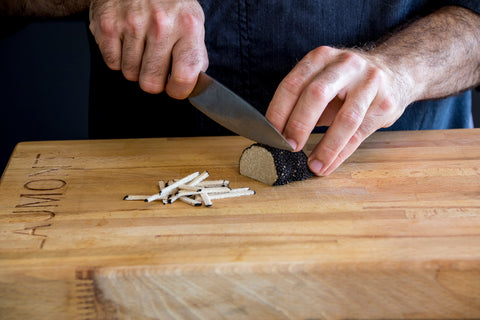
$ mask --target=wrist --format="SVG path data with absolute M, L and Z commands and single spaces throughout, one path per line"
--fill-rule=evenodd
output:
M 387 70 L 392 79 L 392 85 L 398 87 L 402 92 L 403 104 L 408 105 L 416 101 L 424 99 L 423 94 L 425 89 L 424 85 L 425 83 L 422 79 L 425 75 L 422 71 L 417 69 L 417 67 L 412 67 L 412 62 L 404 63 L 403 59 L 380 50 L 376 51 L 374 50 L 371 54 L 373 59 L 385 70 Z M 414 64 L 418 66 L 421 64 Z
M 383 51 L 381 47 L 380 48 L 376 47 L 368 50 L 360 50 L 359 54 L 363 56 L 366 60 L 380 70 L 385 76 L 385 81 L 382 85 L 387 86 L 386 90 L 392 94 L 397 104 L 404 108 L 415 101 L 423 99 L 421 97 L 423 87 L 418 83 L 418 79 L 414 73 L 412 73 L 413 70 L 401 63 L 400 59 Z

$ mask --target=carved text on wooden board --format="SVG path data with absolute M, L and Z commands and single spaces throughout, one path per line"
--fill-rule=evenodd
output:
M 67 169 L 71 168 L 71 164 L 74 159 L 73 157 L 60 157 L 37 154 L 32 166 L 32 171 L 27 177 L 19 196 L 19 198 L 12 212 L 12 222 L 21 221 L 25 221 L 22 228 L 16 228 L 12 231 L 16 236 L 20 235 L 26 237 L 33 237 L 39 241 L 32 241 L 35 247 L 29 249 L 43 249 L 48 239 L 48 229 L 51 227 L 58 212 L 58 208 L 65 193 L 68 185 L 68 173 Z

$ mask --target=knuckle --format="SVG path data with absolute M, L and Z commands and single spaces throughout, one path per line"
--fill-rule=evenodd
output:
M 328 142 L 326 142 L 321 145 L 319 152 L 322 156 L 322 158 L 327 159 L 333 159 L 337 156 L 338 152 L 336 144 L 332 144 Z
M 131 34 L 135 36 L 141 36 L 144 31 L 146 26 L 146 22 L 144 17 L 140 15 L 135 12 L 128 14 L 127 15 L 125 20 L 126 26 L 126 31 Z
M 133 62 L 126 61 L 122 61 L 122 72 L 125 78 L 130 81 L 138 81 L 139 79 L 139 73 L 140 75 L 139 66 L 134 64 L 133 63 Z
M 164 35 L 167 34 L 172 27 L 173 23 L 171 18 L 166 14 L 162 11 L 158 10 L 155 10 L 152 14 L 152 32 L 153 30 L 155 36 L 160 38 Z
M 182 29 L 188 32 L 195 32 L 203 28 L 203 22 L 194 13 L 188 12 L 183 12 L 179 14 L 179 19 Z
M 315 69 L 315 67 L 310 59 L 301 59 L 303 60 L 299 61 L 295 67 L 295 69 L 298 69 L 298 73 L 302 75 L 308 75 L 312 73 Z
M 288 115 L 284 113 L 279 111 L 277 108 L 269 107 L 266 113 L 266 116 L 269 121 L 273 123 L 277 123 L 283 121 L 287 118 Z
M 302 121 L 295 119 L 290 119 L 287 125 L 287 130 L 290 135 L 292 134 L 296 136 L 304 136 L 309 135 L 312 129 L 309 125 Z
M 395 112 L 395 105 L 392 97 L 386 97 L 379 105 L 380 110 L 382 115 L 386 116 L 393 115 Z
M 351 145 L 353 145 L 357 146 L 364 140 L 364 136 L 361 130 L 357 130 L 353 135 L 349 141 Z
M 394 124 L 395 121 L 401 116 L 402 112 L 402 111 L 398 110 L 395 105 L 391 100 L 387 99 L 386 99 L 379 105 L 380 111 L 381 109 L 382 114 L 380 119 L 383 119 L 383 123 L 382 123 L 378 126 L 384 128 L 389 127 Z
M 353 52 L 347 51 L 341 54 L 341 61 L 348 66 L 355 69 L 362 69 L 366 66 L 366 61 L 359 55 Z
M 150 77 L 142 77 L 140 80 L 139 84 L 142 90 L 148 93 L 155 94 L 156 94 L 160 93 L 164 91 L 164 85 L 159 79 L 157 80 L 153 79 Z
M 351 110 L 338 112 L 337 118 L 338 116 L 340 122 L 346 127 L 350 128 L 359 126 L 363 119 L 363 115 L 358 111 L 353 108 Z
M 286 91 L 293 95 L 298 95 L 298 94 L 302 89 L 303 83 L 303 79 L 300 77 L 296 75 L 287 75 L 284 79 L 280 84 L 281 89 Z
M 280 132 L 282 132 L 288 118 L 289 113 L 282 112 L 275 107 L 271 105 L 267 110 L 266 115 L 266 117 L 273 126 Z
M 105 36 L 109 37 L 113 37 L 117 32 L 115 19 L 112 17 L 106 16 L 102 16 L 98 24 L 99 31 Z
M 180 61 L 181 65 L 173 67 L 174 69 L 169 80 L 171 82 L 176 86 L 187 87 L 194 86 L 199 72 L 203 65 L 201 58 L 193 54 L 189 54 L 188 56 L 183 57 Z
M 165 90 L 167 94 L 171 97 L 175 99 L 183 99 L 187 98 L 193 87 L 186 87 L 172 82 L 171 78 L 168 82 Z
M 171 75 L 173 76 L 168 80 L 171 81 L 174 85 L 184 87 L 194 85 L 195 83 L 196 78 L 197 74 L 192 73 L 188 72 L 181 72 L 183 73 Z
M 381 83 L 384 81 L 385 77 L 386 76 L 384 71 L 376 67 L 375 68 L 371 68 L 368 73 L 367 79 L 366 80 L 371 83 Z
M 118 65 L 119 63 L 119 56 L 115 53 L 109 50 L 104 50 L 102 53 L 103 58 L 106 64 L 112 69 L 116 70 L 120 67 Z
M 125 78 L 130 81 L 138 81 L 139 75 L 139 73 L 134 71 L 135 70 L 130 70 L 123 68 L 122 67 L 122 72 Z
M 329 91 L 329 86 L 327 83 L 319 81 L 314 81 L 308 86 L 307 91 L 313 98 L 316 101 L 323 100 L 326 95 L 327 97 L 327 95 Z
M 372 88 L 377 87 L 377 91 L 385 81 L 385 76 L 386 76 L 384 71 L 376 67 L 371 67 L 367 72 L 364 81 L 364 85 L 368 88 Z
M 321 59 L 323 59 L 330 56 L 336 52 L 336 49 L 333 48 L 328 46 L 321 46 L 314 49 L 307 54 L 307 57 L 310 58 L 315 61 Z

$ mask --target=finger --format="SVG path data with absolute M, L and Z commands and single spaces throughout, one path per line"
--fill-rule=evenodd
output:
M 203 22 L 193 15 L 185 14 L 181 16 L 182 36 L 175 44 L 172 51 L 172 63 L 171 74 L 166 87 L 167 94 L 174 98 L 179 99 L 187 98 L 195 86 L 199 72 L 207 70 L 208 64 L 208 57 L 206 48 L 204 42 L 204 31 Z
M 318 147 L 318 151 L 315 152 L 317 163 L 316 169 L 323 168 L 317 173 L 325 175 L 326 171 L 342 151 L 363 122 L 368 109 L 372 103 L 378 91 L 378 85 L 379 77 L 374 74 L 368 76 L 367 80 L 347 94 L 347 96 L 344 104 L 337 114 L 332 124 L 320 142 Z
M 206 71 L 208 64 L 208 58 L 206 49 L 203 43 L 200 47 L 194 48 L 188 46 L 188 48 L 174 48 L 172 67 L 172 72 L 167 84 L 166 90 L 168 95 L 176 99 L 183 99 L 187 98 L 194 88 L 200 71 Z
M 350 157 L 364 140 L 378 129 L 388 127 L 394 123 L 402 114 L 404 109 L 395 108 L 393 101 L 391 100 L 391 96 L 386 96 L 380 88 L 376 96 L 367 112 L 361 125 L 331 165 L 324 170 L 323 175 L 329 175 L 335 170 L 349 157 Z M 383 83 L 383 81 L 380 76 L 378 82 Z
M 301 150 L 305 144 L 309 136 L 328 104 L 340 93 L 345 92 L 345 88 L 353 82 L 357 81 L 358 76 L 361 72 L 364 62 L 350 53 L 344 54 L 318 74 L 302 93 L 297 103 L 288 120 L 287 124 L 283 133 L 286 139 L 293 145 L 297 145 L 296 151 Z
M 118 37 L 115 39 L 111 38 L 100 44 L 99 43 L 99 48 L 102 54 L 103 59 L 108 67 L 113 70 L 121 70 L 121 63 L 122 57 L 121 50 L 122 44 Z
M 189 94 L 193 91 L 195 85 L 200 71 L 205 71 L 208 66 L 208 58 L 206 48 L 203 42 L 199 43 L 194 42 L 189 44 L 189 41 L 181 41 L 173 48 L 172 68 L 172 72 L 167 84 L 166 90 L 168 95 L 174 98 L 179 99 L 187 98 Z
M 126 21 L 126 27 L 124 32 L 124 36 L 122 50 L 122 71 L 126 79 L 133 81 L 138 81 L 139 77 L 142 58 L 144 52 L 146 39 L 146 30 L 147 26 L 145 17 L 134 10 L 132 13 L 127 14 Z
M 122 44 L 120 38 L 120 33 L 117 27 L 117 23 L 113 16 L 107 15 L 100 15 L 102 16 L 92 18 L 89 27 L 102 54 L 104 60 L 108 67 L 114 70 L 121 70 L 121 50 Z
M 266 112 L 266 117 L 279 132 L 283 132 L 290 116 L 301 94 L 319 71 L 324 68 L 326 64 L 338 50 L 328 47 L 319 47 L 306 55 L 281 82 L 278 87 Z
M 171 57 L 171 48 L 176 40 L 171 34 L 172 30 L 172 22 L 169 16 L 162 11 L 158 11 L 153 14 L 151 24 L 148 30 L 146 42 L 141 63 L 139 78 L 139 86 L 145 91 L 153 94 L 162 92 L 165 88 L 166 82 L 170 71 Z
M 322 175 L 326 176 L 330 174 L 335 170 L 347 159 L 356 151 L 362 142 L 379 128 L 378 122 L 376 121 L 367 114 L 363 123 L 362 124 L 351 138 L 347 144 L 330 166 L 325 169 Z
M 166 83 L 170 70 L 171 58 L 171 54 L 166 46 L 153 40 L 147 40 L 144 53 L 142 59 L 139 76 L 139 86 L 146 92 L 156 94 L 162 92 L 165 88 Z

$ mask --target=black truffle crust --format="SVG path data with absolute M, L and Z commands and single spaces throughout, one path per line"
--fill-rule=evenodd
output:
M 258 146 L 263 148 L 272 154 L 274 161 L 278 177 L 277 181 L 272 185 L 274 186 L 287 184 L 291 182 L 305 180 L 314 176 L 314 173 L 308 168 L 308 159 L 306 155 L 303 151 L 296 152 L 292 152 L 257 143 L 251 146 Z

